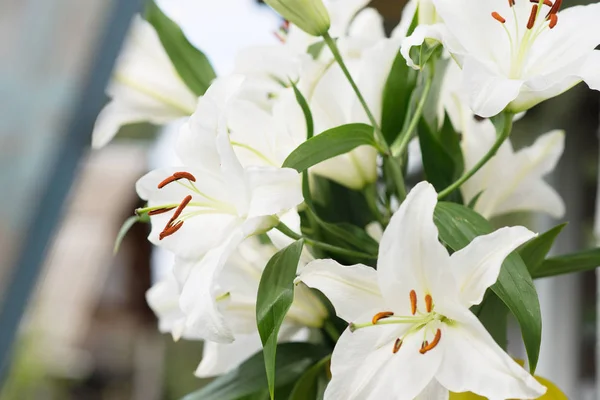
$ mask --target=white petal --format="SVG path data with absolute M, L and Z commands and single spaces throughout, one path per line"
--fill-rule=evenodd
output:
M 224 264 L 235 249 L 244 239 L 242 232 L 236 231 L 219 247 L 208 252 L 197 265 L 193 267 L 183 287 L 180 299 L 180 307 L 186 315 L 186 330 L 188 329 L 196 335 L 205 339 L 221 343 L 227 343 L 234 340 L 234 336 L 226 320 L 218 307 L 215 290 L 215 281 Z
M 444 44 L 444 47 L 450 50 L 453 48 L 460 49 L 461 52 L 464 52 L 460 45 L 452 35 L 448 31 L 445 25 L 441 24 L 437 24 L 433 25 L 421 25 L 417 26 L 413 33 L 402 41 L 401 49 L 401 53 L 409 66 L 418 70 L 421 66 L 416 65 L 410 56 L 410 50 L 416 46 L 421 46 L 426 39 L 432 39 Z
M 545 392 L 545 388 L 539 384 L 536 380 L 501 349 L 473 314 L 466 310 L 461 320 L 450 325 L 445 329 L 441 342 L 446 342 L 442 363 L 436 375 L 436 379 L 445 387 L 454 392 L 472 391 L 477 394 L 493 399 L 504 399 L 511 398 L 528 399 L 537 398 Z
M 330 34 L 334 37 L 346 36 L 351 25 L 354 24 L 353 20 L 359 11 L 369 4 L 370 0 L 330 0 L 326 2 L 326 6 L 330 15 L 331 23 Z
M 247 177 L 251 193 L 251 199 L 248 208 L 248 218 L 259 216 L 274 215 L 290 210 L 305 200 L 302 195 L 301 184 L 301 176 L 297 171 L 290 168 L 262 167 L 251 167 L 246 170 Z
M 452 254 L 451 259 L 451 270 L 459 286 L 461 303 L 467 307 L 480 303 L 487 288 L 495 283 L 499 275 L 501 266 L 506 256 L 519 246 L 534 237 L 534 233 L 520 226 L 502 228 L 490 234 L 477 237 L 466 247 Z
M 582 67 L 581 74 L 582 78 L 590 88 L 596 90 L 600 90 L 600 51 L 593 51 L 585 62 Z
M 431 351 L 423 355 L 419 353 L 423 337 L 419 332 L 406 337 L 399 351 L 394 354 L 393 350 L 396 338 L 401 337 L 408 327 L 401 325 L 383 325 L 378 327 L 365 328 L 352 332 L 346 330 L 339 339 L 333 352 L 331 365 L 332 379 L 325 392 L 325 399 L 367 399 L 371 400 L 391 398 L 399 400 L 413 400 L 430 383 L 441 362 L 442 351 Z
M 425 388 L 414 400 L 448 400 L 450 394 L 448 390 L 444 387 L 436 380 L 434 378 Z
M 437 203 L 437 194 L 432 185 L 426 182 L 421 182 L 414 187 L 393 217 L 383 234 L 379 249 L 378 270 L 378 279 L 380 288 L 385 299 L 400 308 L 392 310 L 404 315 L 409 315 L 410 309 L 409 294 L 413 289 L 418 293 L 431 293 L 435 299 L 435 294 L 444 292 L 444 286 L 452 285 L 452 276 L 448 275 L 447 265 L 449 258 L 447 251 L 438 240 L 438 231 L 433 220 L 434 209 Z
M 279 220 L 287 226 L 294 232 L 301 232 L 301 223 L 300 216 L 297 209 L 292 209 L 280 216 Z M 286 235 L 275 229 L 270 230 L 266 233 L 273 244 L 277 249 L 283 249 L 295 241 Z
M 386 37 L 383 24 L 383 18 L 375 8 L 366 8 L 357 13 L 349 29 L 348 36 L 354 37 L 367 38 L 374 40 L 382 39 Z
M 360 264 L 352 266 L 343 266 L 333 260 L 315 260 L 303 268 L 296 282 L 303 282 L 308 286 L 322 292 L 332 303 L 338 316 L 348 322 L 354 321 L 361 315 L 369 311 L 372 313 L 371 317 L 376 313 L 384 310 L 384 303 L 377 282 L 377 273 L 373 268 Z
M 507 105 L 517 98 L 524 81 L 509 79 L 498 73 L 494 73 L 491 66 L 483 63 L 473 57 L 466 57 L 463 66 L 463 90 L 468 99 L 472 111 L 477 115 L 485 118 L 494 116 L 504 110 Z
M 509 197 L 495 208 L 495 214 L 499 215 L 510 212 L 521 211 L 535 211 L 544 212 L 555 218 L 561 218 L 565 212 L 565 206 L 561 197 L 554 188 L 539 178 L 538 180 L 527 180 L 523 182 L 522 187 L 527 189 L 516 191 Z
M 195 375 L 200 378 L 206 378 L 224 374 L 235 368 L 248 358 L 262 349 L 262 344 L 257 330 L 254 334 L 236 335 L 235 341 L 231 343 L 219 343 L 207 341 L 204 344 L 202 356 L 202 360 L 195 372 Z

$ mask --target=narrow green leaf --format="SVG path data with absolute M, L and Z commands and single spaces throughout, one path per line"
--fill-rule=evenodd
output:
M 139 216 L 137 215 L 131 216 L 125 220 L 119 231 L 117 235 L 113 249 L 113 254 L 117 254 L 122 243 L 122 242 L 129 231 L 137 222 L 149 222 L 147 214 L 144 214 Z
M 318 58 L 326 44 L 323 40 L 321 40 L 308 46 L 307 51 L 308 54 L 311 55 L 314 60 L 318 59 Z
M 503 301 L 519 323 L 528 357 L 531 371 L 535 371 L 539 355 L 541 340 L 541 329 L 542 325 L 539 301 L 535 287 L 526 266 L 521 258 L 517 253 L 513 252 L 504 261 L 497 281 L 490 289 Z M 469 208 L 453 203 L 440 202 L 435 209 L 434 220 L 439 231 L 440 240 L 455 251 L 459 250 L 468 245 L 474 238 L 491 232 L 492 228 L 487 220 Z
M 442 135 L 437 135 L 427 123 L 424 118 L 421 118 L 418 128 L 418 135 L 421 148 L 424 170 L 427 180 L 435 187 L 438 192 L 443 190 L 452 184 L 461 173 L 461 167 L 453 156 L 449 154 L 447 147 L 442 144 L 439 138 Z M 449 200 L 462 203 L 462 197 L 458 190 L 449 195 Z M 458 143 L 458 135 L 454 135 L 454 141 Z M 444 139 L 450 143 L 450 137 Z
M 313 120 L 312 113 L 309 106 L 307 101 L 304 96 L 297 87 L 293 81 L 289 81 L 294 91 L 295 96 L 297 101 L 303 112 L 305 119 L 307 131 L 307 135 L 306 136 L 307 140 L 314 136 L 314 124 Z
M 567 223 L 563 223 L 536 237 L 526 243 L 518 250 L 519 254 L 525 263 L 531 275 L 533 276 L 536 270 L 546 257 L 552 246 L 555 240 Z
M 470 200 L 467 206 L 467 207 L 471 209 L 475 209 L 477 203 L 479 199 L 484 192 L 483 190 L 482 190 Z
M 295 385 L 289 398 L 289 400 L 298 400 L 317 399 L 324 395 L 323 394 L 328 380 L 326 375 L 326 371 L 330 362 L 331 356 L 330 354 L 310 368 L 299 378 Z
M 392 67 L 385 84 L 383 92 L 381 123 L 381 129 L 388 143 L 393 143 L 402 130 L 406 119 L 412 94 L 415 89 L 417 82 L 418 72 L 407 65 L 406 61 L 399 52 L 393 63 Z
M 261 351 L 252 356 L 235 369 L 217 378 L 201 389 L 185 396 L 182 400 L 237 400 L 241 398 L 256 398 L 251 395 L 264 392 L 267 385 L 267 379 L 264 365 L 263 352 Z M 277 357 L 277 389 L 297 381 L 309 367 L 325 356 L 328 352 L 327 348 L 308 343 L 284 343 L 278 346 Z M 270 394 L 266 393 L 267 399 Z
M 283 167 L 293 168 L 301 172 L 323 161 L 348 152 L 361 145 L 369 145 L 376 146 L 374 139 L 374 134 L 373 129 L 370 125 L 359 123 L 353 123 L 333 128 L 313 137 L 300 145 L 291 153 L 283 163 Z
M 548 277 L 571 273 L 582 272 L 590 270 L 593 270 L 600 265 L 600 248 L 596 248 L 573 253 L 567 254 L 549 258 L 543 261 L 536 269 L 533 274 L 534 279 Z
M 445 113 L 444 121 L 438 134 L 439 140 L 443 148 L 452 159 L 454 163 L 454 169 L 455 179 L 458 179 L 462 174 L 464 170 L 464 159 L 460 143 L 461 138 L 459 133 L 455 129 L 447 113 Z
M 181 78 L 193 93 L 199 96 L 203 95 L 210 85 L 212 81 L 217 77 L 207 57 L 199 50 L 190 43 L 178 25 L 163 13 L 154 1 L 149 1 L 147 5 L 145 17 L 148 22 L 153 25 L 165 50 L 177 72 Z
M 278 332 L 283 321 L 293 301 L 294 293 L 294 280 L 304 241 L 299 240 L 278 252 L 269 260 L 262 275 L 258 290 L 256 309 L 257 326 L 263 346 L 263 351 L 266 373 L 270 395 L 274 399 L 276 356 Z

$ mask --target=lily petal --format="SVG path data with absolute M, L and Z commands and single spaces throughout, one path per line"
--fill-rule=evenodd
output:
M 251 193 L 251 198 L 247 214 L 249 218 L 260 216 L 275 215 L 293 208 L 304 201 L 301 188 L 301 176 L 296 170 L 289 168 L 263 167 L 251 167 L 246 169 L 246 175 Z
M 499 347 L 477 318 L 466 309 L 460 321 L 450 325 L 444 330 L 444 339 L 448 343 L 444 348 L 444 356 L 436 377 L 441 384 L 452 392 L 462 392 L 469 391 L 493 399 L 506 399 L 510 398 L 529 399 L 539 398 L 547 390 L 540 384 Z
M 521 226 L 502 228 L 490 234 L 477 237 L 466 247 L 452 254 L 450 258 L 451 264 L 451 270 L 455 277 L 459 288 L 462 304 L 467 307 L 481 303 L 486 289 L 495 283 L 499 275 L 501 266 L 506 256 L 519 246 L 534 237 L 534 233 Z
M 354 321 L 360 316 L 368 311 L 372 312 L 371 317 L 377 312 L 384 311 L 384 303 L 377 282 L 377 272 L 373 268 L 360 264 L 349 266 L 343 266 L 335 261 L 330 260 L 315 260 L 304 267 L 296 281 L 305 283 L 309 287 L 319 290 L 330 300 L 336 310 L 338 316 L 348 322 Z
M 207 378 L 223 374 L 236 367 L 252 355 L 260 350 L 262 346 L 258 331 L 250 334 L 240 334 L 236 335 L 235 341 L 231 343 L 218 343 L 209 341 L 205 341 L 203 348 L 202 359 L 194 374 L 200 378 Z
M 412 189 L 398 210 L 393 216 L 383 235 L 379 248 L 378 275 L 379 286 L 384 297 L 396 307 L 403 305 L 404 309 L 393 310 L 404 315 L 410 315 L 409 293 L 414 290 L 420 293 L 430 293 L 435 297 L 436 293 L 441 294 L 452 278 L 447 270 L 441 267 L 447 264 L 449 257 L 448 253 L 438 239 L 438 231 L 433 221 L 433 215 L 437 200 L 437 194 L 432 185 L 427 182 L 421 182 Z
M 401 337 L 406 329 L 404 325 L 383 325 L 376 328 L 366 328 L 351 332 L 347 329 L 339 339 L 333 352 L 331 364 L 332 379 L 325 392 L 325 399 L 382 399 L 390 397 L 390 393 L 394 393 L 394 399 L 401 400 L 412 400 L 425 389 L 438 369 L 441 362 L 442 351 L 432 351 L 423 355 L 419 353 L 423 337 L 417 334 L 408 335 L 397 353 L 393 353 L 394 343 L 397 337 Z M 363 318 L 371 317 L 363 314 Z

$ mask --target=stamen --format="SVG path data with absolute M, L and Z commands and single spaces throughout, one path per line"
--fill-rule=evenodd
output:
M 393 350 L 393 354 L 396 354 L 400 349 L 403 343 L 403 341 L 399 338 L 397 338 L 394 344 Z
M 158 215 L 172 210 L 176 208 L 174 207 L 164 207 L 166 208 L 162 208 L 149 211 L 148 214 L 149 216 Z
M 415 291 L 413 290 L 412 289 L 409 295 L 410 296 L 411 308 L 412 315 L 415 315 L 417 310 L 417 296 Z
M 538 5 L 536 4 L 532 6 L 532 8 L 531 12 L 527 25 L 527 29 L 532 29 L 535 23 L 536 18 L 538 9 Z
M 562 0 L 555 0 L 555 1 L 547 16 L 545 17 L 547 18 L 552 14 L 557 14 L 561 6 L 562 2 Z
M 430 313 L 432 309 L 432 299 L 431 295 L 428 294 L 425 296 L 426 310 L 429 314 Z
M 558 19 L 557 14 L 551 14 L 549 17 L 549 28 L 552 29 L 555 27 L 558 21 Z
M 491 14 L 494 19 L 503 24 L 506 22 L 505 18 L 503 18 L 500 14 L 496 12 L 492 12 Z
M 186 179 L 193 182 L 196 182 L 196 180 L 195 176 L 188 172 L 182 171 L 184 172 L 176 172 L 172 175 L 177 179 Z
M 508 0 L 509 6 L 509 7 L 513 7 L 515 4 L 515 0 Z
M 548 0 L 543 0 L 543 4 L 550 7 L 553 7 L 553 5 L 552 1 Z M 538 4 L 539 2 L 539 0 L 530 0 L 530 3 L 534 3 Z
M 168 184 L 173 182 L 177 180 L 178 179 L 173 176 L 169 176 L 158 184 L 158 189 L 161 189 Z
M 168 225 L 159 235 L 159 240 L 163 240 L 164 238 L 173 234 L 178 231 L 181 227 L 183 225 L 184 221 L 179 221 L 174 225 Z
M 425 347 L 429 345 L 429 343 L 426 339 L 424 342 L 423 340 L 420 351 L 422 351 Z M 422 354 L 424 354 L 423 352 Z
M 187 195 L 180 204 L 177 208 L 167 225 L 168 226 L 172 224 L 181 214 L 183 210 L 192 199 L 192 195 Z
M 442 330 L 438 329 L 432 342 L 431 343 L 426 345 L 420 349 L 420 354 L 424 354 L 433 349 L 437 346 L 441 339 L 441 331 Z
M 387 318 L 394 315 L 394 313 L 389 311 L 384 311 L 386 312 L 380 312 L 374 315 L 372 319 L 372 324 L 375 325 L 378 321 L 382 319 Z

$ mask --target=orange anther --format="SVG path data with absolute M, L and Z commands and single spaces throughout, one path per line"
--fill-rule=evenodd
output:
M 555 27 L 558 21 L 558 19 L 557 14 L 551 14 L 549 17 L 549 28 L 552 29 Z
M 177 180 L 178 179 L 173 176 L 169 176 L 158 184 L 158 189 L 161 189 L 168 184 L 173 182 Z
M 547 19 L 551 14 L 557 14 L 561 6 L 562 2 L 562 0 L 555 0 L 555 1 L 547 16 L 546 15 Z
M 550 7 L 553 7 L 553 5 L 552 1 L 548 0 L 543 0 L 543 4 Z M 534 3 L 539 4 L 539 0 L 530 0 L 531 3 Z
M 374 315 L 372 319 L 372 324 L 375 325 L 378 321 L 382 319 L 387 318 L 394 315 L 394 313 L 389 311 L 384 311 L 386 312 L 380 312 Z
M 413 290 L 412 289 L 409 295 L 410 297 L 411 307 L 411 311 L 412 315 L 415 315 L 417 310 L 417 295 L 415 291 Z
M 177 179 L 186 179 L 193 182 L 196 182 L 196 180 L 195 176 L 188 172 L 183 171 L 181 172 L 176 172 L 172 175 Z
M 503 18 L 500 14 L 496 12 L 492 12 L 492 14 L 491 14 L 494 19 L 503 24 L 506 22 L 505 18 Z
M 515 4 L 515 0 L 508 0 L 509 6 L 510 7 L 514 6 Z
M 148 214 L 149 216 L 158 215 L 169 211 L 174 209 L 176 207 L 164 207 L 166 208 L 161 208 L 149 211 Z
M 425 297 L 426 310 L 429 314 L 430 313 L 432 309 L 432 305 L 433 303 L 431 295 L 427 294 Z
M 424 346 L 419 350 L 421 354 L 424 354 L 431 350 L 437 346 L 441 339 L 441 331 L 442 330 L 438 329 L 432 342 L 430 343 L 424 342 L 427 344 Z
M 159 240 L 163 240 L 164 238 L 173 234 L 178 231 L 181 227 L 183 225 L 184 221 L 179 221 L 174 225 L 168 225 L 159 235 Z
M 400 349 L 403 343 L 401 339 L 399 338 L 397 338 L 394 344 L 393 350 L 393 354 L 397 353 Z
M 536 18 L 538 9 L 538 5 L 536 4 L 532 6 L 532 8 L 531 12 L 527 25 L 527 29 L 532 29 L 535 23 Z

